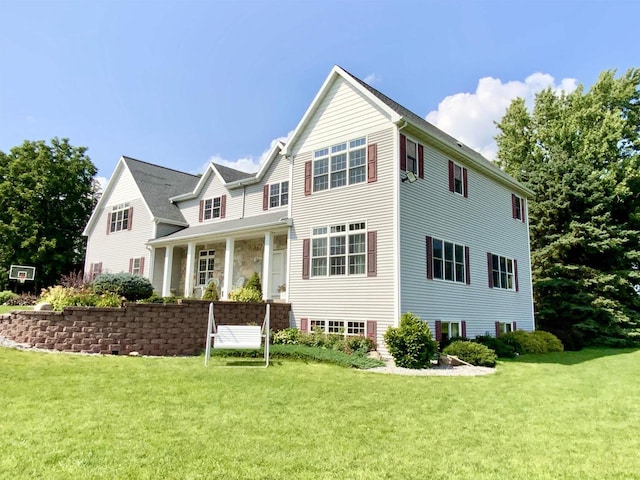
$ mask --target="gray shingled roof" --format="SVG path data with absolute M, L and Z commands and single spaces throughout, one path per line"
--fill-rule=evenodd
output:
M 514 182 L 517 182 L 509 176 L 496 165 L 492 162 L 473 149 L 465 145 L 461 142 L 433 125 L 411 111 L 396 102 L 358 78 L 346 70 L 342 69 L 356 81 L 399 115 L 403 117 L 416 126 L 436 138 L 455 149 L 462 152 L 467 156 L 478 162 L 487 166 L 495 171 L 500 175 L 510 179 Z
M 243 172 L 238 170 L 215 163 L 213 164 L 219 173 L 223 178 L 224 181 L 228 183 L 233 182 L 244 179 L 251 178 L 256 174 Z
M 186 223 L 185 219 L 177 206 L 168 201 L 170 197 L 192 191 L 199 181 L 200 177 L 138 160 L 125 156 L 123 158 L 154 217 L 182 223 Z
M 210 222 L 188 227 L 163 237 L 149 241 L 152 243 L 164 242 L 168 240 L 182 240 L 190 238 L 195 238 L 207 235 L 224 234 L 240 230 L 245 230 L 253 228 L 257 229 L 263 227 L 277 225 L 286 225 L 289 221 L 286 211 L 281 211 L 237 219 L 227 220 L 220 222 Z

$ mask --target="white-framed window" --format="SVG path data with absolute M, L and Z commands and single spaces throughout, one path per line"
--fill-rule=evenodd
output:
M 216 198 L 205 199 L 203 207 L 203 219 L 208 220 L 216 218 L 220 218 L 221 214 L 221 197 L 214 197 Z
M 513 328 L 512 323 L 502 322 L 500 322 L 499 325 L 499 330 L 501 334 L 508 333 L 513 331 Z
M 276 207 L 288 205 L 289 187 L 289 181 L 284 181 L 282 182 L 269 185 L 269 208 L 274 208 Z
M 466 269 L 465 262 L 465 247 L 462 245 L 446 241 L 439 239 L 433 238 L 433 278 L 438 279 L 463 283 L 466 281 L 465 276 Z
M 524 198 L 516 195 L 512 193 L 512 217 L 523 222 L 525 221 L 525 202 Z
M 215 265 L 215 250 L 200 250 L 198 258 L 198 285 L 206 285 L 209 280 L 213 278 L 214 269 Z
M 441 321 L 441 338 L 443 342 L 452 338 L 461 337 L 462 335 L 461 322 L 449 322 Z
M 310 319 L 310 331 L 320 332 L 328 335 L 359 336 L 366 336 L 366 325 L 365 321 L 328 319 Z
M 407 172 L 411 172 L 418 176 L 418 147 L 416 143 L 406 138 L 406 164 Z
M 324 276 L 361 275 L 366 274 L 366 237 L 366 222 L 353 222 L 349 223 L 318 227 L 312 229 L 311 250 L 311 275 L 315 277 Z
M 463 171 L 463 167 L 455 163 L 454 164 L 454 192 L 464 196 L 464 188 Z
M 141 258 L 133 258 L 132 260 L 132 264 L 131 273 L 135 275 L 141 275 Z
M 318 150 L 314 151 L 313 172 L 313 190 L 314 192 L 341 187 L 366 181 L 366 138 L 362 137 Z
M 129 202 L 117 205 L 114 205 L 110 214 L 110 227 L 109 232 L 111 233 L 128 229 L 129 225 L 129 217 L 130 205 Z
M 498 255 L 492 254 L 492 282 L 493 288 L 498 288 L 510 290 L 515 290 L 514 271 L 514 263 L 513 259 Z

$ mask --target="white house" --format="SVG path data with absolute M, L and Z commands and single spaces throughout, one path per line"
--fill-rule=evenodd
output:
M 209 280 L 216 282 L 223 299 L 255 271 L 261 275 L 264 299 L 278 298 L 284 288 L 296 326 L 304 330 L 319 328 L 329 333 L 364 334 L 378 341 L 384 353 L 383 335 L 387 328 L 398 324 L 401 313 L 410 311 L 428 321 L 437 336 L 471 336 L 534 328 L 527 204 L 531 192 L 482 156 L 339 67 L 335 65 L 285 145 L 279 142 L 256 174 L 249 174 L 211 163 L 201 177 L 122 157 L 84 232 L 88 239 L 85 272 L 90 277 L 102 272 L 128 271 L 149 277 L 159 294 L 198 297 Z

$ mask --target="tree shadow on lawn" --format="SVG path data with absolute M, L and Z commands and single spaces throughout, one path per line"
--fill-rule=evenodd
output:
M 595 347 L 589 347 L 579 351 L 575 351 L 555 352 L 543 354 L 526 354 L 513 359 L 500 359 L 506 362 L 529 363 L 545 364 L 549 363 L 567 365 L 573 365 L 583 363 L 605 357 L 616 355 L 622 355 L 631 354 L 637 352 L 640 348 L 617 348 Z

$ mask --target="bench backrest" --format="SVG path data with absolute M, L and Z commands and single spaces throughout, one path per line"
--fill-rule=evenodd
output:
M 214 349 L 256 349 L 261 347 L 262 337 L 261 327 L 250 325 L 218 325 L 213 344 Z

